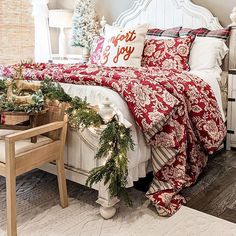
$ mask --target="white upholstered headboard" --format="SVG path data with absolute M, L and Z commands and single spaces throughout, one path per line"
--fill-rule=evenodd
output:
M 204 27 L 212 30 L 222 28 L 217 18 L 213 16 L 211 12 L 207 9 L 192 3 L 191 0 L 136 0 L 130 9 L 128 9 L 121 14 L 114 23 L 113 25 L 118 26 L 124 27 L 125 26 L 136 25 L 140 23 L 149 23 L 151 27 L 155 27 L 164 29 L 168 28 L 181 26 L 185 27 L 194 28 Z

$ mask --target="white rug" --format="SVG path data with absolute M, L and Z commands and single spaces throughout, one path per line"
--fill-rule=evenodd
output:
M 18 227 L 18 235 L 21 236 L 158 236 L 236 236 L 236 224 L 208 215 L 186 207 L 182 207 L 173 217 L 168 218 L 158 217 L 153 209 L 147 207 L 148 202 L 137 208 L 126 208 L 125 206 L 121 206 L 121 208 L 113 219 L 108 220 L 104 220 L 99 216 L 98 208 L 74 199 L 70 201 L 70 206 L 63 210 L 59 205 L 51 208 L 40 214 L 31 220 Z M 0 231 L 1 236 L 5 235 L 4 231 Z

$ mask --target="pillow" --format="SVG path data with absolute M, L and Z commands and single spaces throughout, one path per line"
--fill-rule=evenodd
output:
M 179 33 L 180 37 L 184 36 L 193 35 L 200 37 L 209 37 L 216 38 L 220 39 L 227 40 L 230 34 L 231 28 L 227 28 L 216 30 L 212 30 L 212 31 L 208 29 L 204 28 L 193 29 L 187 28 L 182 28 Z
M 216 69 L 221 72 L 221 70 L 220 66 L 222 65 L 222 61 L 227 53 L 228 53 L 228 48 L 223 40 L 219 40 L 218 38 L 204 37 L 196 37 L 191 50 L 189 60 L 189 65 L 192 71 L 193 70 L 198 70 L 196 71 L 203 70 Z
M 105 39 L 102 52 L 100 61 L 101 65 L 111 67 L 140 67 L 141 65 L 142 54 L 144 46 L 145 37 L 148 29 L 148 25 L 146 23 L 145 25 L 141 25 L 134 28 L 120 28 L 114 27 L 107 25 L 105 27 Z
M 149 40 L 146 40 L 143 55 L 142 62 L 142 66 L 144 66 L 157 67 L 162 70 L 169 69 L 175 69 L 181 71 L 189 70 L 188 60 L 189 58 L 190 49 L 195 37 L 193 36 L 189 36 L 185 38 L 162 39 L 157 40 L 153 39 Z
M 179 33 L 182 27 L 174 27 L 176 28 L 172 28 L 164 30 L 156 28 L 150 29 L 148 30 L 147 34 L 147 38 L 149 39 L 153 39 L 161 37 L 174 38 L 175 38 L 179 37 Z
M 104 37 L 100 36 L 101 37 L 97 37 L 93 42 L 91 53 L 91 55 L 89 61 L 90 64 L 95 64 L 99 65 L 100 64 L 101 54 L 103 47 L 104 39 L 105 41 Z
M 189 63 L 191 70 L 204 70 L 215 69 L 221 72 L 222 71 L 220 67 L 222 65 L 222 61 L 227 53 L 228 49 L 225 42 L 230 35 L 230 28 L 221 29 L 217 30 L 210 30 L 205 28 L 191 29 L 187 28 L 183 28 L 179 31 L 180 36 L 193 35 L 197 36 L 194 42 L 191 50 L 190 55 Z

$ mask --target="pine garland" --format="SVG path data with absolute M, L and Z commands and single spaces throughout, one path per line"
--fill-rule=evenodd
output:
M 104 180 L 104 185 L 108 184 L 108 188 L 111 196 L 116 197 L 123 198 L 128 205 L 131 206 L 132 202 L 128 195 L 126 188 L 128 173 L 128 161 L 127 154 L 129 149 L 134 150 L 134 143 L 132 139 L 130 128 L 126 128 L 123 124 L 120 123 L 118 117 L 114 116 L 111 121 L 106 124 L 106 128 L 102 131 L 99 142 L 100 147 L 95 157 L 95 159 L 107 158 L 105 164 L 90 171 L 90 174 L 86 182 L 86 185 L 91 187 L 92 185 Z M 58 84 L 53 83 L 50 79 L 42 81 L 42 90 L 47 98 L 58 100 L 61 102 L 69 102 L 69 107 L 66 112 L 68 115 L 69 124 L 74 128 L 79 129 L 90 127 L 99 127 L 105 123 L 98 113 L 96 107 L 92 107 L 87 101 L 78 97 L 68 98 L 62 87 Z
M 104 179 L 104 185 L 108 184 L 108 188 L 111 196 L 123 197 L 127 204 L 131 207 L 132 202 L 127 193 L 126 189 L 128 173 L 128 162 L 127 153 L 129 149 L 134 150 L 134 145 L 131 134 L 131 129 L 127 128 L 122 124 L 118 122 L 117 116 L 114 116 L 112 120 L 108 123 L 106 128 L 103 131 L 100 138 L 100 147 L 95 157 L 96 159 L 107 158 L 106 162 L 104 166 L 98 167 L 92 170 L 85 184 L 91 186 L 96 183 Z
M 7 85 L 5 80 L 1 80 L 0 78 L 0 92 L 1 94 L 5 94 L 7 91 Z
M 71 102 L 70 105 L 71 106 L 67 109 L 68 119 L 71 126 L 71 127 L 79 129 L 84 128 L 90 127 L 91 126 L 95 127 L 99 127 L 104 123 L 101 117 L 98 113 L 96 109 L 92 107 L 87 103 L 86 99 L 84 100 L 78 97 L 74 97 Z
M 30 104 L 18 104 L 14 103 L 14 98 L 12 101 L 7 98 L 6 91 L 7 87 L 3 89 L 2 88 L 0 88 L 0 92 L 2 92 L 2 95 L 0 95 L 0 111 L 17 112 L 25 112 L 29 113 L 34 112 L 38 112 L 42 110 L 44 110 L 43 109 L 45 102 L 43 93 L 40 90 L 32 95 L 32 103 Z M 1 83 L 0 82 L 0 87 L 1 87 Z
M 60 102 L 64 102 L 68 103 L 72 101 L 72 99 L 69 95 L 65 93 L 63 88 L 58 83 L 54 83 L 52 79 L 47 78 L 42 81 L 41 84 L 41 88 L 42 92 L 47 99 L 52 100 L 58 100 Z
M 14 111 L 37 112 L 43 109 L 46 100 L 57 100 L 60 102 L 68 103 L 68 108 L 66 111 L 70 126 L 77 129 L 82 129 L 90 127 L 101 127 L 102 125 L 106 125 L 100 136 L 99 145 L 100 146 L 95 158 L 96 159 L 106 158 L 105 164 L 90 171 L 89 176 L 85 184 L 90 187 L 94 184 L 104 180 L 104 184 L 107 184 L 111 196 L 116 196 L 125 200 L 128 205 L 132 205 L 132 202 L 128 195 L 126 189 L 128 173 L 128 162 L 127 153 L 129 149 L 133 150 L 134 146 L 131 134 L 131 130 L 120 123 L 118 117 L 114 116 L 111 121 L 106 124 L 98 112 L 98 108 L 90 105 L 87 101 L 77 97 L 72 98 L 66 93 L 59 83 L 53 82 L 53 79 L 46 79 L 41 82 L 40 90 L 32 95 L 32 104 L 20 105 L 14 103 L 14 100 L 8 100 L 6 94 L 7 88 L 7 84 L 6 80 L 0 81 L 0 92 L 2 93 L 0 101 L 0 111 Z

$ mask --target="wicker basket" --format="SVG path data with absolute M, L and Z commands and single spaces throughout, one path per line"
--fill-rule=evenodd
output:
M 1 116 L 1 124 L 8 125 L 18 125 L 29 120 L 29 116 L 24 114 L 21 114 L 23 115 L 17 113 L 17 114 L 13 112 L 9 112 L 5 113 L 2 113 Z

